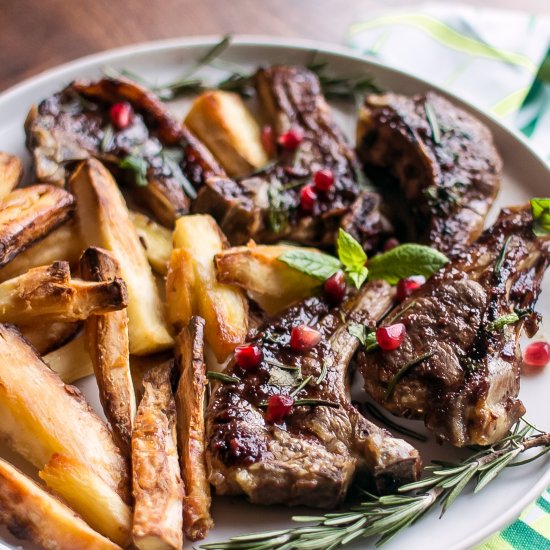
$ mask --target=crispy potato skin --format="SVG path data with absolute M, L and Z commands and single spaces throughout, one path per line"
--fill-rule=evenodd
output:
M 182 513 L 182 502 L 184 491 L 178 458 L 176 430 L 176 409 L 170 379 L 173 362 L 169 361 L 150 370 L 143 379 L 144 393 L 137 412 L 132 440 L 133 495 L 135 502 L 133 524 L 133 542 L 139 549 L 179 549 L 183 546 Z
M 227 247 L 227 241 L 213 218 L 208 215 L 192 215 L 180 218 L 177 222 L 173 237 L 174 249 L 183 249 L 185 253 L 173 253 L 167 280 L 167 296 L 170 320 L 179 328 L 187 325 L 190 320 L 189 313 L 199 315 L 206 320 L 205 337 L 220 362 L 224 361 L 237 345 L 243 342 L 246 337 L 248 326 L 248 304 L 241 289 L 217 282 L 213 260 L 214 256 Z M 170 301 L 170 293 L 175 293 L 180 304 L 189 299 L 190 310 L 182 309 L 179 313 Z M 185 293 L 190 297 L 184 298 Z
M 37 323 L 26 325 L 19 325 L 18 327 L 21 333 L 35 349 L 39 355 L 46 355 L 63 346 L 76 335 L 81 328 L 81 322 L 70 323 L 66 322 L 53 322 L 46 325 L 43 323 Z
M 131 508 L 120 497 L 117 493 L 87 467 L 76 460 L 60 454 L 54 454 L 46 466 L 39 472 L 39 476 L 49 487 L 63 498 L 91 527 L 117 544 L 123 547 L 129 545 L 132 521 L 132 515 Z
M 85 338 L 83 332 L 64 345 L 50 352 L 42 357 L 43 361 L 55 372 L 60 376 L 64 383 L 71 384 L 87 376 L 94 374 L 94 369 L 91 358 L 85 345 Z
M 120 550 L 120 547 L 93 530 L 67 506 L 44 490 L 40 486 L 4 460 L 0 458 L 0 523 L 6 525 L 9 531 L 17 538 L 30 541 L 48 550 Z
M 129 481 L 128 468 L 106 425 L 91 409 L 78 389 L 64 384 L 56 373 L 50 370 L 14 327 L 9 325 L 0 325 L 0 419 L 0 438 L 8 443 L 13 449 L 38 468 L 42 468 L 54 453 L 60 453 L 77 460 L 90 468 L 124 499 L 128 498 Z
M 21 181 L 23 174 L 23 165 L 20 159 L 13 155 L 4 152 L 0 152 L 0 198 L 2 198 L 9 194 Z
M 119 278 L 107 282 L 93 283 L 71 278 L 69 264 L 65 262 L 56 262 L 52 265 L 32 269 L 20 276 L 0 284 L 0 322 L 21 324 L 22 325 L 47 321 L 53 322 L 58 321 L 74 322 L 88 318 L 91 314 L 105 313 L 125 308 L 129 302 L 125 282 Z
M 131 436 L 136 409 L 135 395 L 130 371 L 129 356 L 128 319 L 126 309 L 114 312 L 90 316 L 85 322 L 85 331 L 86 345 L 93 364 L 103 409 L 112 429 L 118 445 L 126 456 L 130 456 Z M 80 261 L 80 272 L 84 280 L 96 282 L 114 281 L 119 274 L 119 267 L 114 257 L 104 250 L 92 247 L 84 252 Z
M 268 158 L 260 140 L 260 128 L 238 94 L 216 90 L 210 90 L 203 93 L 195 99 L 190 110 L 185 119 L 185 125 L 207 146 L 231 177 L 239 177 L 247 175 L 255 169 L 259 168 L 267 163 Z
M 217 254 L 214 259 L 218 281 L 223 283 L 236 285 L 248 291 L 257 303 L 269 314 L 274 314 L 287 307 L 292 303 L 310 296 L 320 287 L 321 282 L 317 279 L 294 269 L 277 259 L 284 253 L 290 250 L 299 250 L 299 248 L 281 245 L 257 245 L 252 241 L 246 246 L 230 248 Z M 315 251 L 314 248 L 307 251 Z
M 146 255 L 129 215 L 125 202 L 111 174 L 99 161 L 92 159 L 81 164 L 70 179 L 70 186 L 77 198 L 77 211 L 82 237 L 88 246 L 95 246 L 103 248 L 111 252 L 120 266 L 120 272 L 127 286 L 129 298 L 128 308 L 130 353 L 144 355 L 164 350 L 172 346 L 173 342 L 164 318 L 164 311 Z
M 133 211 L 129 211 L 130 217 L 133 223 L 142 244 L 145 249 L 149 263 L 155 272 L 161 275 L 166 275 L 167 271 L 167 267 L 172 249 L 172 232 L 168 229 L 158 224 L 142 213 Z
M 29 187 L 13 190 L 0 201 L 0 267 L 5 265 L 35 242 L 40 240 L 74 214 L 75 204 L 74 197 L 66 191 L 57 187 L 46 184 L 37 184 Z
M 76 265 L 84 247 L 81 241 L 77 226 L 72 219 L 58 227 L 40 241 L 33 244 L 0 269 L 0 282 L 4 281 L 22 274 L 33 268 L 50 264 L 56 261 L 66 261 L 72 265 Z
M 176 339 L 175 348 L 176 359 L 180 373 L 176 394 L 177 425 L 181 467 L 185 488 L 183 507 L 184 530 L 187 537 L 194 541 L 205 538 L 207 531 L 213 527 L 213 521 L 210 513 L 211 497 L 205 461 L 205 436 L 204 409 L 206 385 L 206 370 L 203 351 L 205 320 L 199 317 L 192 317 L 188 327 L 181 330 Z

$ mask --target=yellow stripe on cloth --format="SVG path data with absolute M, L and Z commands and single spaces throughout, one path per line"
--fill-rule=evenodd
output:
M 491 113 L 498 117 L 504 118 L 520 109 L 529 91 L 530 87 L 524 87 L 512 93 L 495 104 L 490 110 Z
M 528 69 L 531 73 L 535 74 L 538 68 L 534 62 L 524 55 L 499 49 L 480 41 L 462 34 L 444 23 L 432 17 L 421 14 L 398 14 L 379 17 L 367 22 L 357 23 L 351 26 L 349 34 L 353 35 L 368 29 L 394 24 L 401 24 L 415 27 L 423 31 L 442 44 L 450 48 L 467 54 L 510 63 Z

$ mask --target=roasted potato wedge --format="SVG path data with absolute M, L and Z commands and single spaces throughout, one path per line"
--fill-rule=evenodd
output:
M 173 355 L 172 350 L 153 355 L 147 356 L 142 356 L 130 355 L 130 366 L 134 389 L 135 391 L 137 402 L 140 402 L 143 395 L 143 380 L 148 371 L 161 364 L 173 360 Z
M 135 229 L 130 219 L 126 203 L 109 171 L 98 160 L 92 159 L 81 164 L 70 179 L 70 186 L 77 199 L 77 213 L 82 237 L 88 246 L 98 246 L 111 252 L 119 264 L 121 274 L 128 288 L 129 302 L 128 306 L 130 353 L 143 355 L 157 352 L 172 346 L 173 342 L 164 318 L 164 311 L 146 255 Z
M 87 376 L 94 374 L 94 369 L 90 355 L 86 349 L 84 333 L 78 335 L 67 343 L 42 357 L 43 361 L 55 372 L 60 376 L 64 383 L 71 384 Z
M 119 278 L 111 281 L 98 283 L 88 282 L 70 278 L 70 271 L 68 262 L 56 262 L 52 265 L 32 269 L 20 276 L 6 281 L 0 284 L 0 322 L 22 324 L 50 321 L 63 321 L 72 322 L 85 319 L 94 313 L 107 313 L 125 308 L 129 302 L 125 283 Z
M 210 90 L 203 93 L 195 99 L 185 119 L 185 124 L 210 150 L 230 176 L 237 177 L 248 175 L 254 170 L 263 166 L 267 163 L 268 157 L 262 145 L 259 126 L 239 95 L 234 93 L 217 90 Z
M 14 190 L 3 198 L 0 202 L 0 267 L 5 265 L 35 242 L 43 238 L 54 229 L 73 215 L 75 207 L 75 201 L 71 193 L 57 187 L 46 184 L 37 184 L 29 187 Z
M 318 279 L 294 269 L 277 259 L 285 252 L 299 249 L 295 247 L 282 245 L 257 245 L 252 242 L 246 246 L 230 248 L 217 254 L 214 259 L 218 281 L 228 284 L 236 285 L 248 291 L 257 303 L 269 314 L 274 314 L 283 309 L 295 301 L 303 299 L 313 294 L 315 290 L 320 287 L 321 283 Z M 307 251 L 315 251 L 314 248 Z
M 110 486 L 88 468 L 77 460 L 60 454 L 54 454 L 44 468 L 39 472 L 39 476 L 53 491 L 59 495 L 94 529 L 120 546 L 125 547 L 129 544 L 131 535 L 132 517 L 131 509 Z
M 15 156 L 4 152 L 0 152 L 0 198 L 2 198 L 9 194 L 21 181 L 23 174 L 23 165 L 21 160 Z
M 43 239 L 33 244 L 26 250 L 18 255 L 11 261 L 0 269 L 0 282 L 4 281 L 22 274 L 35 267 L 49 265 L 56 261 L 66 261 L 72 265 L 76 265 L 84 247 L 81 241 L 77 225 L 73 220 L 69 220 L 54 230 Z
M 127 311 L 123 310 L 90 316 L 85 322 L 85 331 L 86 345 L 94 367 L 94 372 L 98 385 L 101 404 L 112 429 L 117 443 L 126 456 L 130 456 L 131 436 L 136 409 L 135 395 L 130 371 L 129 356 L 128 321 Z M 106 282 L 115 280 L 119 273 L 119 267 L 114 257 L 107 252 L 98 248 L 90 247 L 84 252 L 80 261 L 80 274 L 85 281 Z
M 114 550 L 121 548 L 117 545 L 93 530 L 67 506 L 43 489 L 36 483 L 4 460 L 0 458 L 0 524 L 4 524 L 15 537 L 30 541 L 48 550 Z
M 132 534 L 134 545 L 141 549 L 180 549 L 183 543 L 182 516 L 182 501 L 184 493 L 178 458 L 176 431 L 176 413 L 170 378 L 173 362 L 171 361 L 153 368 L 146 374 L 143 382 L 144 393 L 137 412 L 132 440 L 133 493 L 135 502 Z
M 211 497 L 205 462 L 205 439 L 204 410 L 206 395 L 206 369 L 204 359 L 204 320 L 199 317 L 193 317 L 188 326 L 181 331 L 176 339 L 175 348 L 176 360 L 179 370 L 179 379 L 175 396 L 177 415 L 177 428 L 181 468 L 185 489 L 183 505 L 184 532 L 188 538 L 194 541 L 205 537 L 209 529 L 213 527 L 213 521 L 210 513 Z
M 170 320 L 178 329 L 189 324 L 191 312 L 204 318 L 206 322 L 205 333 L 206 339 L 220 362 L 224 361 L 237 345 L 243 342 L 247 333 L 248 312 L 246 299 L 241 289 L 217 282 L 213 258 L 227 246 L 225 237 L 212 217 L 205 215 L 192 215 L 178 219 L 173 235 L 174 249 L 184 249 L 185 253 L 172 253 L 167 280 L 167 302 Z M 183 302 L 189 300 L 189 309 L 183 307 Z M 175 295 L 177 300 L 171 300 Z
M 76 387 L 66 385 L 40 358 L 21 336 L 15 327 L 8 325 L 0 325 L 0 423 L 0 439 L 5 440 L 13 449 L 38 468 L 42 468 L 54 453 L 60 453 L 77 460 L 91 469 L 124 499 L 128 498 L 129 481 L 127 465 L 114 441 L 106 424 L 95 415 Z
M 167 267 L 172 249 L 172 232 L 168 229 L 156 223 L 144 214 L 130 210 L 129 214 L 140 240 L 146 252 L 149 263 L 155 272 L 161 275 L 166 275 L 167 271 Z
M 49 324 L 39 323 L 18 326 L 21 333 L 33 346 L 40 356 L 48 354 L 64 345 L 75 336 L 81 328 L 81 322 L 53 322 Z

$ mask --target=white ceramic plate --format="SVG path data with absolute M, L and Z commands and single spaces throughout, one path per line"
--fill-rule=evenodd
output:
M 438 519 L 439 510 L 435 510 L 386 546 L 386 550 L 425 550 L 429 549 L 462 550 L 470 548 L 512 520 L 550 484 L 550 459 L 544 459 L 522 467 L 507 470 L 475 498 L 469 489 L 455 503 L 442 519 Z M 13 88 L 0 96 L 0 149 L 28 158 L 24 145 L 23 123 L 30 106 L 58 90 L 77 77 L 97 78 L 105 65 L 129 69 L 153 81 L 167 82 L 184 73 L 185 69 L 218 39 L 198 38 L 158 42 L 124 48 L 84 58 L 44 73 Z M 328 61 L 332 72 L 342 75 L 363 72 L 372 74 L 380 87 L 406 94 L 422 92 L 435 86 L 401 72 L 390 69 L 343 48 L 296 40 L 288 41 L 257 37 L 239 37 L 222 57 L 252 69 L 260 64 L 284 63 L 304 64 L 309 60 L 311 50 L 319 50 L 320 57 Z M 499 197 L 490 217 L 492 222 L 500 206 L 522 203 L 534 196 L 548 196 L 550 191 L 550 173 L 547 167 L 529 148 L 522 137 L 509 131 L 493 119 L 451 96 L 453 100 L 483 120 L 492 130 L 497 146 L 504 160 L 504 181 Z M 208 542 L 224 540 L 233 535 L 290 526 L 292 514 L 306 512 L 279 507 L 253 506 L 239 498 L 215 498 L 213 511 L 216 527 L 208 538 Z M 547 399 L 550 377 L 550 368 L 537 376 L 522 380 L 521 397 L 526 405 L 529 420 L 550 431 L 550 416 Z M 465 453 L 431 442 L 419 446 L 426 464 L 432 459 L 459 458 Z M 550 338 L 550 277 L 546 280 L 538 308 L 546 318 L 537 338 Z M 353 135 L 354 119 L 352 106 L 335 105 L 341 122 L 349 134 Z M 99 410 L 95 382 L 89 379 L 79 385 L 94 407 Z M 15 548 L 22 544 L 0 530 L 0 549 Z M 9 459 L 29 473 L 34 471 L 0 445 L 0 455 Z M 374 540 L 356 542 L 351 548 L 374 548 Z M 177 102 L 173 107 L 177 114 L 184 112 L 186 102 Z M 215 79 L 222 75 L 211 69 L 205 73 Z M 420 423 L 410 423 L 418 430 Z

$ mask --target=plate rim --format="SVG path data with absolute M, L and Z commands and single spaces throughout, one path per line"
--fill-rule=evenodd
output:
M 369 55 L 345 46 L 320 41 L 301 38 L 246 34 L 232 34 L 231 45 L 251 48 L 257 46 L 294 49 L 300 51 L 315 50 L 325 54 L 356 60 L 417 82 L 434 89 L 473 112 L 478 116 L 489 120 L 503 132 L 522 146 L 536 163 L 550 175 L 550 166 L 533 148 L 527 139 L 517 130 L 506 125 L 492 114 L 483 110 L 435 83 L 402 70 L 386 65 Z M 0 106 L 12 100 L 17 100 L 17 96 L 34 87 L 52 79 L 61 79 L 64 74 L 94 66 L 107 61 L 111 62 L 129 56 L 139 56 L 140 54 L 169 52 L 212 45 L 219 41 L 224 35 L 211 34 L 188 37 L 172 38 L 141 42 L 105 50 L 80 57 L 44 70 L 13 85 L 0 93 Z M 450 550 L 466 550 L 480 543 L 509 523 L 518 519 L 520 513 L 540 495 L 550 483 L 550 467 L 521 499 L 515 501 L 506 513 L 495 519 L 481 529 L 448 549 Z M 0 548 L 9 549 L 4 541 L 0 540 Z

